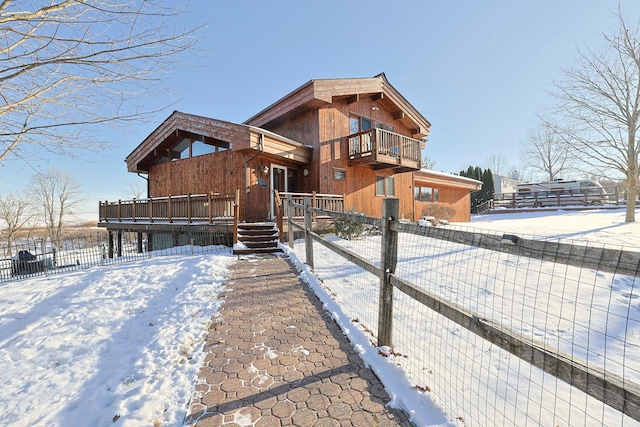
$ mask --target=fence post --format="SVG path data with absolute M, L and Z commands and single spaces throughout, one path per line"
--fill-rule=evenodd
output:
M 286 202 L 285 206 L 286 206 L 285 212 L 287 213 L 288 223 L 287 221 L 288 227 L 288 244 L 291 249 L 294 249 L 294 230 L 292 225 L 293 219 L 292 208 L 290 204 L 292 199 L 290 194 L 286 194 Z
M 47 267 L 45 263 L 45 240 L 43 239 L 41 239 L 41 254 L 42 254 L 40 262 L 42 263 L 43 268 L 45 275 L 49 276 L 48 275 Z M 52 244 L 53 246 L 53 241 Z
M 136 222 L 136 209 L 137 199 L 135 198 L 133 199 L 132 208 L 132 212 L 133 222 Z
M 310 234 L 312 227 L 312 214 L 310 209 L 312 201 L 310 197 L 304 197 L 304 204 L 305 208 L 304 213 L 305 235 L 306 260 L 306 264 L 310 266 L 312 270 L 314 268 L 313 255 L 313 243 Z
M 378 346 L 392 346 L 393 294 L 393 287 L 390 282 L 390 275 L 396 272 L 397 256 L 398 232 L 391 229 L 391 224 L 397 221 L 399 209 L 399 199 L 395 198 L 386 198 L 383 202 L 382 235 L 381 258 L 382 266 L 381 270 L 380 283 L 378 334 Z
M 172 196 L 173 195 L 169 194 L 167 204 L 167 210 L 168 222 L 171 223 L 173 222 L 172 218 L 171 205 L 172 205 L 171 200 Z

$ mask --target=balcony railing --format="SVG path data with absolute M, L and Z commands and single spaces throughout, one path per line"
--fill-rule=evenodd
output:
M 234 207 L 236 200 L 236 196 L 232 194 L 228 195 L 213 193 L 215 194 L 171 196 L 144 199 L 122 200 L 114 202 L 99 202 L 99 222 L 145 222 L 150 223 L 159 222 L 172 223 L 176 222 L 183 223 L 209 223 L 234 221 Z
M 349 149 L 349 165 L 368 165 L 376 169 L 391 168 L 420 169 L 422 160 L 421 154 L 424 142 L 422 140 L 418 140 L 386 130 L 375 128 L 347 136 L 347 141 Z

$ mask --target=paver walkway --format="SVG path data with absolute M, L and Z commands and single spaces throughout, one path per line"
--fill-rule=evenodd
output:
M 273 256 L 243 258 L 231 267 L 220 315 L 211 327 L 205 347 L 206 355 L 186 425 L 199 427 L 218 426 L 410 426 L 403 412 L 385 407 L 389 397 L 380 382 L 370 369 L 365 366 L 335 322 L 323 309 L 317 297 L 299 278 L 287 259 Z

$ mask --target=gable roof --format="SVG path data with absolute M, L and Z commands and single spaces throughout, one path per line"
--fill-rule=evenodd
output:
M 125 159 L 129 172 L 147 173 L 152 164 L 167 153 L 176 143 L 187 137 L 210 143 L 225 143 L 235 151 L 257 149 L 267 154 L 281 155 L 286 152 L 286 159 L 302 163 L 308 163 L 312 155 L 312 148 L 298 142 L 264 129 L 249 125 L 236 123 L 175 111 L 140 143 Z M 258 141 L 258 135 L 262 135 L 263 139 L 262 147 L 256 147 L 252 145 L 252 140 Z M 287 152 L 283 151 L 282 147 L 287 147 Z M 272 148 L 276 144 L 280 148 Z
M 344 99 L 349 98 L 355 101 L 363 97 L 369 96 L 376 100 L 393 114 L 394 118 L 402 122 L 412 133 L 415 138 L 422 138 L 429 134 L 430 124 L 423 115 L 405 99 L 389 82 L 383 72 L 373 77 L 367 78 L 325 79 L 311 80 L 280 99 L 244 122 L 250 125 L 269 128 L 282 123 L 297 115 L 331 103 L 336 99 Z

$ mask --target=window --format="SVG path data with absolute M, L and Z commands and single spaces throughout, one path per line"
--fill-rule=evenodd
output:
M 394 196 L 395 194 L 394 181 L 394 177 L 388 177 L 376 176 L 376 196 Z
M 346 171 L 343 169 L 334 169 L 334 180 L 345 180 L 346 178 Z
M 414 198 L 416 201 L 427 202 L 439 202 L 439 189 L 430 187 L 414 186 Z

